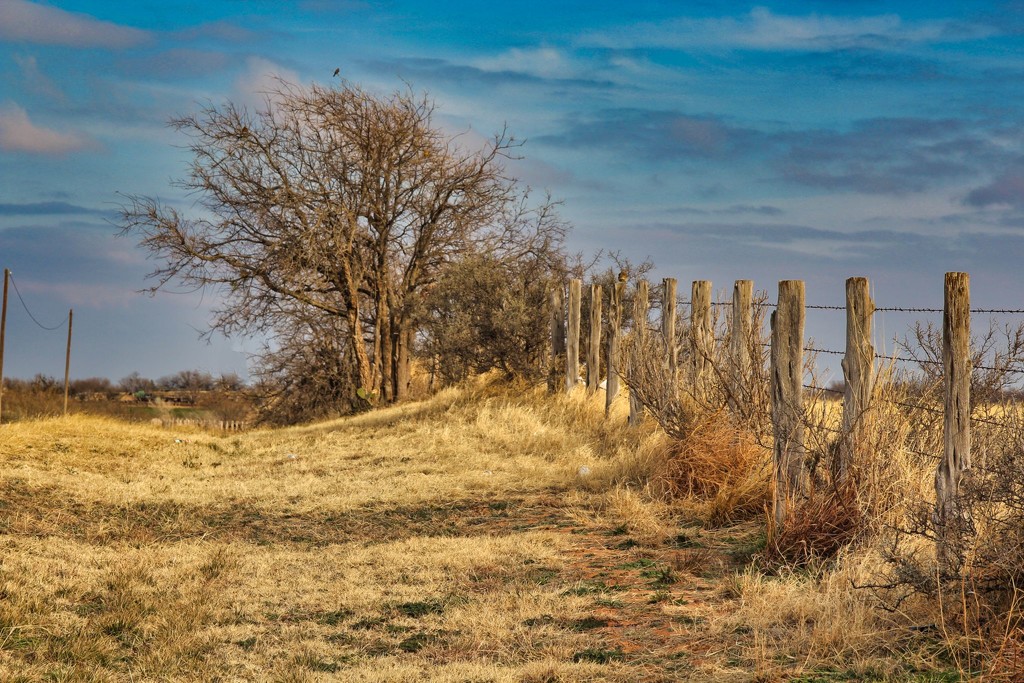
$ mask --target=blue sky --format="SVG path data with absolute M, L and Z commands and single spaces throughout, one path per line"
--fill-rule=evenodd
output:
M 941 307 L 943 272 L 970 271 L 975 306 L 1024 309 L 1024 4 L 984 2 L 545 2 L 495 3 L 229 0 L 138 2 L 0 0 L 0 267 L 10 267 L 27 302 L 43 323 L 54 324 L 75 307 L 74 376 L 122 377 L 135 370 L 154 377 L 188 368 L 244 373 L 251 339 L 199 341 L 214 294 L 139 295 L 150 264 L 131 241 L 114 236 L 119 193 L 154 195 L 185 209 L 193 203 L 169 184 L 185 170 L 184 140 L 165 126 L 170 117 L 191 112 L 202 102 L 258 103 L 274 74 L 303 83 L 328 82 L 337 67 L 345 78 L 384 93 L 409 83 L 437 99 L 440 125 L 453 132 L 488 136 L 505 125 L 527 144 L 513 170 L 523 182 L 563 200 L 562 215 L 574 224 L 572 247 L 588 254 L 601 248 L 656 261 L 656 278 L 709 279 L 723 292 L 741 277 L 774 294 L 779 279 L 804 279 L 809 303 L 842 304 L 846 276 L 870 277 L 879 306 Z M 5 375 L 61 374 L 64 334 L 36 329 L 12 294 Z M 824 345 L 842 348 L 842 314 L 809 313 L 807 331 Z M 907 320 L 891 315 L 878 319 L 879 344 L 903 331 Z

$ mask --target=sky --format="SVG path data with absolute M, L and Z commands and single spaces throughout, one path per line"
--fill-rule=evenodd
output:
M 215 292 L 139 294 L 153 265 L 131 239 L 118 236 L 117 212 L 126 195 L 149 195 L 188 212 L 195 200 L 172 185 L 188 171 L 187 140 L 167 126 L 168 119 L 228 101 L 257 107 L 276 76 L 302 84 L 330 82 L 337 67 L 345 79 L 382 94 L 410 85 L 437 100 L 437 124 L 454 134 L 489 136 L 505 127 L 526 144 L 510 169 L 524 184 L 562 200 L 561 215 L 574 226 L 569 246 L 587 255 L 602 249 L 657 264 L 651 279 L 676 276 L 684 293 L 692 280 L 707 279 L 727 298 L 735 279 L 752 279 L 773 298 L 779 279 L 804 279 L 809 304 L 843 305 L 846 277 L 869 277 L 878 307 L 941 307 L 943 272 L 969 271 L 974 307 L 1024 309 L 1024 3 L 831 0 L 827 2 L 516 2 L 268 0 L 55 1 L 0 0 L 0 266 L 12 269 L 18 290 L 40 324 L 53 327 L 75 308 L 72 377 L 160 376 L 191 368 L 245 374 L 257 339 L 199 339 L 217 302 Z M 12 289 L 7 328 L 5 376 L 62 375 L 66 329 L 43 330 L 30 319 Z M 843 349 L 843 313 L 808 311 L 807 330 L 819 346 Z M 885 350 L 907 329 L 907 316 L 876 315 L 876 343 Z

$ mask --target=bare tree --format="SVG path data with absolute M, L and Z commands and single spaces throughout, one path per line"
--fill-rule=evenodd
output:
M 404 398 L 409 384 L 410 348 L 415 335 L 417 302 L 449 263 L 478 244 L 502 233 L 499 219 L 523 198 L 501 164 L 517 143 L 504 130 L 475 150 L 433 125 L 433 101 L 407 90 L 380 97 L 344 81 L 333 87 L 302 87 L 282 81 L 255 113 L 228 102 L 173 121 L 171 125 L 191 138 L 192 167 L 175 185 L 197 195 L 199 212 L 189 217 L 151 197 L 130 196 L 122 211 L 122 233 L 135 235 L 160 264 L 151 274 L 153 293 L 172 282 L 217 289 L 224 297 L 211 322 L 210 333 L 263 333 L 282 338 L 290 328 L 330 330 L 343 340 L 338 348 L 353 391 L 373 392 L 390 401 Z

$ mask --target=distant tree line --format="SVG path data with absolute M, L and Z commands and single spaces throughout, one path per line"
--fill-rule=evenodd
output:
M 93 377 L 70 380 L 69 391 L 72 396 L 81 397 L 93 395 L 110 399 L 122 394 L 147 394 L 160 391 L 208 392 L 216 391 L 223 392 L 240 391 L 246 388 L 246 382 L 236 373 L 222 373 L 217 375 L 199 370 L 184 370 L 174 374 L 163 376 L 155 380 L 142 376 L 136 371 L 116 382 L 104 377 Z M 29 393 L 63 393 L 63 380 L 43 374 L 38 374 L 30 379 L 4 378 L 5 390 Z

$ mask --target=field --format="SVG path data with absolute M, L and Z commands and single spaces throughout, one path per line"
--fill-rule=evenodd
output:
M 878 561 L 867 552 L 840 558 L 830 569 L 760 572 L 750 562 L 764 546 L 765 473 L 733 496 L 747 496 L 755 512 L 729 517 L 744 504 L 709 491 L 664 496 L 680 479 L 672 473 L 672 445 L 652 424 L 627 429 L 623 401 L 606 422 L 601 402 L 581 395 L 552 398 L 531 387 L 501 388 L 483 382 L 417 402 L 315 425 L 224 436 L 79 415 L 0 426 L 0 558 L 0 681 L 589 681 L 962 680 L 938 633 L 919 628 L 911 604 L 897 615 L 874 608 L 869 592 L 851 589 Z

